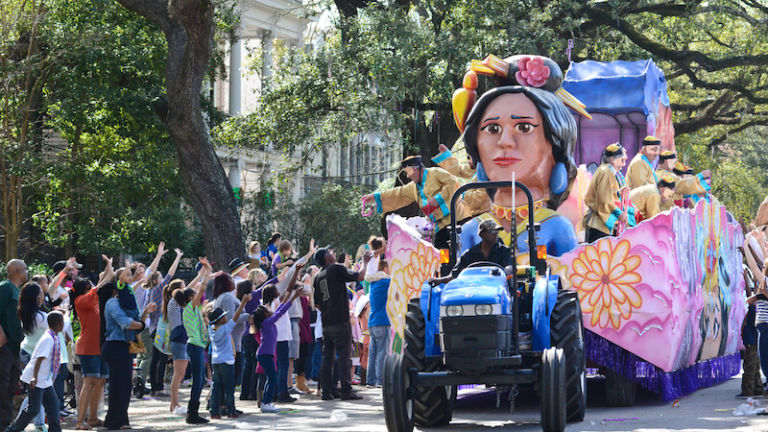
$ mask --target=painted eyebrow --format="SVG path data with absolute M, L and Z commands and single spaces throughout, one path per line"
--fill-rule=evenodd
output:
M 484 120 L 483 119 L 483 123 L 487 122 L 488 121 L 493 121 L 498 120 L 501 118 L 498 116 L 494 117 L 488 118 Z
M 510 116 L 511 119 L 533 119 L 533 117 L 523 116 L 517 116 L 513 114 L 513 115 Z

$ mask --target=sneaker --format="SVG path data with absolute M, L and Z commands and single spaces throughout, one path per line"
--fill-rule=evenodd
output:
M 47 432 L 47 428 L 44 426 L 36 426 L 35 428 L 35 432 Z
M 326 401 L 329 400 L 334 400 L 334 395 L 332 394 L 327 393 L 323 393 L 321 397 L 321 399 Z
M 187 411 L 186 407 L 181 406 L 177 406 L 173 411 L 174 414 L 181 415 L 186 415 Z
M 240 414 L 234 413 L 236 414 L 231 414 L 227 415 L 227 418 L 231 419 L 235 419 L 240 417 Z
M 60 416 L 65 418 L 73 416 L 74 414 L 73 412 L 69 411 L 66 409 L 61 409 L 60 412 Z
M 352 391 L 348 392 L 350 393 L 345 393 L 341 395 L 341 400 L 360 400 L 364 398 Z
M 375 388 L 375 385 L 371 384 L 367 384 L 364 386 L 368 389 L 372 389 Z
M 281 410 L 271 404 L 263 403 L 261 406 L 261 412 L 264 413 L 279 413 L 280 411 Z
M 278 397 L 277 402 L 282 403 L 293 403 L 297 401 L 297 399 L 291 396 L 286 392 L 287 393 L 284 393 Z
M 219 420 L 223 417 L 221 415 L 217 414 L 211 414 L 210 417 L 211 420 Z
M 293 386 L 288 389 L 287 393 L 293 395 L 306 395 L 306 392 L 300 390 L 294 386 Z

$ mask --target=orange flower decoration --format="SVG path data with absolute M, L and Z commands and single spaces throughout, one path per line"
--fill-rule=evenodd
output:
M 641 276 L 635 271 L 641 263 L 641 257 L 629 253 L 630 246 L 628 240 L 621 240 L 614 245 L 610 239 L 604 239 L 595 244 L 585 247 L 573 261 L 571 267 L 570 281 L 572 285 L 578 292 L 583 313 L 591 315 L 591 325 L 606 328 L 610 323 L 617 331 L 620 327 L 622 319 L 627 320 L 631 317 L 632 310 L 638 308 L 642 305 L 642 298 L 634 286 L 641 281 Z
M 395 331 L 402 336 L 404 328 L 404 319 L 407 309 L 408 301 L 414 296 L 418 296 L 425 281 L 434 274 L 440 265 L 439 252 L 432 247 L 419 242 L 415 249 L 408 250 L 404 260 L 394 259 L 390 265 L 392 279 L 387 302 L 387 310 Z

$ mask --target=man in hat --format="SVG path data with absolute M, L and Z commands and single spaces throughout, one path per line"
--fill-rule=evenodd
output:
M 230 261 L 228 266 L 235 285 L 247 279 L 248 275 L 248 264 L 244 262 L 241 258 L 237 257 Z
M 675 201 L 682 201 L 684 196 L 689 195 L 695 195 L 708 193 L 711 189 L 710 185 L 711 179 L 711 171 L 705 170 L 695 176 L 686 174 L 689 172 L 692 174 L 693 170 L 688 171 L 688 168 L 678 161 L 676 153 L 672 151 L 665 151 L 660 154 L 659 159 L 659 165 L 656 173 L 658 177 L 669 176 L 675 180 L 676 186 L 675 194 L 671 200 L 662 204 L 661 210 L 665 211 L 674 206 Z
M 425 167 L 420 156 L 409 156 L 401 162 L 401 166 L 411 183 L 385 191 L 367 195 L 363 197 L 364 204 L 375 203 L 376 211 L 380 213 L 393 211 L 415 202 L 417 202 L 424 213 L 431 221 L 436 223 L 438 230 L 434 238 L 434 243 L 437 248 L 448 248 L 449 232 L 445 229 L 450 223 L 450 210 L 449 206 L 453 195 L 459 185 L 458 178 L 441 168 L 436 167 L 430 168 Z
M 364 264 L 359 272 L 354 272 L 340 264 L 336 263 L 336 258 L 332 250 L 321 248 L 314 253 L 315 262 L 323 268 L 316 276 L 313 284 L 315 304 L 321 313 L 323 341 L 323 351 L 320 375 L 320 386 L 323 400 L 331 400 L 337 397 L 343 400 L 353 400 L 363 398 L 352 391 L 351 382 L 351 353 L 352 337 L 349 310 L 349 300 L 346 282 L 364 281 L 367 265 L 373 257 L 372 251 L 365 251 L 363 258 Z M 338 357 L 341 386 L 341 394 L 335 394 L 334 383 L 332 376 L 333 363 L 338 352 Z
M 676 186 L 674 177 L 664 175 L 657 184 L 650 184 L 631 190 L 629 196 L 632 203 L 636 210 L 635 218 L 638 223 L 643 220 L 650 219 L 662 211 L 661 208 L 667 206 L 668 203 L 673 202 L 672 198 L 675 193 Z
M 456 278 L 465 269 L 472 264 L 483 261 L 495 263 L 504 268 L 513 265 L 513 259 L 509 248 L 499 241 L 498 234 L 502 227 L 497 224 L 495 220 L 491 219 L 483 220 L 479 225 L 478 232 L 481 242 L 474 246 L 464 252 L 450 274 L 440 278 L 433 278 L 428 281 L 432 286 L 447 283 Z
M 647 136 L 642 142 L 641 148 L 629 164 L 627 171 L 627 183 L 630 189 L 634 189 L 647 184 L 654 184 L 658 182 L 658 178 L 652 167 L 659 155 L 661 141 L 657 138 L 652 136 Z

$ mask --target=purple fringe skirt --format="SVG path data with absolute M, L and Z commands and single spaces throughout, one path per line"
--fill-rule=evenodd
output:
M 741 366 L 740 353 L 735 353 L 698 362 L 690 366 L 676 371 L 666 372 L 645 361 L 628 351 L 590 331 L 585 331 L 585 337 L 586 359 L 607 368 L 653 392 L 660 394 L 664 401 L 672 401 L 701 388 L 709 387 L 723 382 L 740 372 Z

